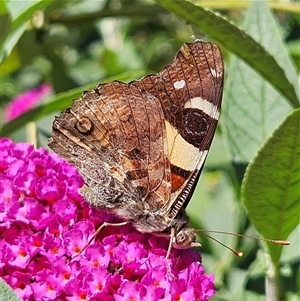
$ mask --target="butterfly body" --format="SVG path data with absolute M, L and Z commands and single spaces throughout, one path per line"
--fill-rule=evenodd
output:
M 49 141 L 49 146 L 77 168 L 87 183 L 82 189 L 82 193 L 88 202 L 102 210 L 114 213 L 126 221 L 130 221 L 136 229 L 142 232 L 155 233 L 168 236 L 173 232 L 172 245 L 179 248 L 194 246 L 196 237 L 195 230 L 188 227 L 188 218 L 185 211 L 200 174 L 212 140 L 220 113 L 224 72 L 223 61 L 218 46 L 208 42 L 198 41 L 184 44 L 171 65 L 167 66 L 160 72 L 126 84 L 118 81 L 100 85 L 92 91 L 85 92 L 81 98 L 74 101 L 73 105 L 56 118 L 53 124 L 53 134 Z

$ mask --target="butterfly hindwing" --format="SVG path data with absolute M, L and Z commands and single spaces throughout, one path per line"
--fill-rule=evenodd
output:
M 133 84 L 128 84 L 117 82 L 99 85 L 94 91 L 88 91 L 60 116 L 53 123 L 53 134 L 49 144 L 51 148 L 77 167 L 86 182 L 87 186 L 83 189 L 83 193 L 89 203 L 93 204 L 102 209 L 111 211 L 125 218 L 131 213 L 129 203 L 147 202 L 151 199 L 152 208 L 158 209 L 164 205 L 162 201 L 170 198 L 170 169 L 167 154 L 167 146 L 163 114 L 159 100 L 152 95 L 143 93 Z

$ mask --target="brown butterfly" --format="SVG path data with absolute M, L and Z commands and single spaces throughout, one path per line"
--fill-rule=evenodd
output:
M 115 214 L 123 219 L 125 223 L 131 223 L 138 231 L 171 237 L 170 247 L 187 248 L 200 245 L 196 240 L 196 231 L 188 226 L 188 218 L 185 209 L 191 197 L 200 174 L 214 135 L 220 112 L 224 74 L 223 60 L 218 46 L 212 43 L 197 40 L 193 43 L 184 43 L 172 63 L 157 74 L 151 74 L 139 80 L 127 84 L 117 81 L 100 85 L 92 91 L 85 92 L 80 99 L 76 99 L 71 107 L 65 110 L 53 123 L 53 134 L 49 141 L 49 146 L 77 168 L 87 183 L 82 190 L 83 195 L 89 203 L 101 209 Z

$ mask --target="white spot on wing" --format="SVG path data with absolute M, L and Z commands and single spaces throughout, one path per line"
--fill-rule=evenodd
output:
M 203 163 L 205 159 L 208 152 L 207 150 L 201 151 L 197 148 L 183 139 L 181 135 L 178 132 L 169 122 L 165 120 L 167 136 L 169 159 L 172 164 L 186 170 L 193 171 L 196 167 L 200 167 Z
M 221 77 L 221 72 L 218 72 L 216 69 L 210 68 L 211 73 L 213 77 Z
M 182 89 L 186 84 L 187 83 L 183 80 L 178 81 L 174 82 L 174 88 L 178 90 L 178 89 Z
M 217 106 L 206 100 L 200 97 L 195 97 L 186 102 L 184 108 L 194 108 L 198 109 L 202 111 L 211 117 L 217 120 L 218 120 L 220 113 Z

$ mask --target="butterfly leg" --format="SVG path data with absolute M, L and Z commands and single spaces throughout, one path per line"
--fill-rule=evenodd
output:
M 170 265 L 168 260 L 169 260 L 170 253 L 172 248 L 173 242 L 173 240 L 175 236 L 175 228 L 171 228 L 170 234 L 170 238 L 168 247 L 166 257 L 165 256 L 166 262 L 167 274 L 172 276 L 171 271 Z
M 78 255 L 83 253 L 86 249 L 97 236 L 105 227 L 110 226 L 117 227 L 124 226 L 130 223 L 132 221 L 126 221 L 122 222 L 116 223 L 111 223 L 105 222 L 98 227 L 98 228 L 88 241 L 87 243 L 77 255 L 73 257 L 73 259 L 78 256 Z

